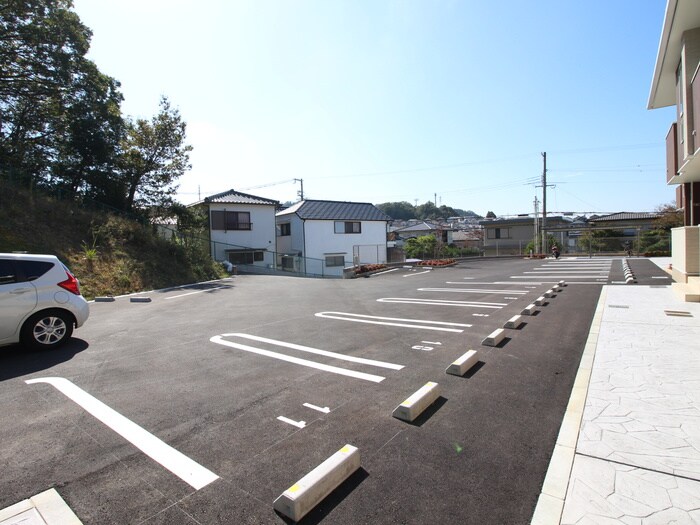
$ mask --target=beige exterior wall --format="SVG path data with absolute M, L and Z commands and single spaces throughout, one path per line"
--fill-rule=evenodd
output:
M 672 229 L 672 263 L 673 279 L 679 283 L 687 283 L 689 277 L 693 277 L 700 276 L 700 226 L 690 226 Z

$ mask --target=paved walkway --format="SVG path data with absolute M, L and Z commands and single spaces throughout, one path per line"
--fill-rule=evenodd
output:
M 533 519 L 532 525 L 578 524 L 700 524 L 700 303 L 686 303 L 678 300 L 669 286 L 622 285 L 604 286 L 569 404 Z

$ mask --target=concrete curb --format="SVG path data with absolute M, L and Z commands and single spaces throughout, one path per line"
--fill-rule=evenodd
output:
M 572 469 L 592 371 L 607 295 L 607 286 L 603 286 L 594 316 L 568 404 L 536 507 L 530 525 L 560 525 Z

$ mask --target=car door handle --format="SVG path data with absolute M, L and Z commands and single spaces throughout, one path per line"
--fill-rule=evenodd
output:
M 26 293 L 32 291 L 32 288 L 21 288 L 17 289 L 10 291 L 10 294 L 18 295 Z

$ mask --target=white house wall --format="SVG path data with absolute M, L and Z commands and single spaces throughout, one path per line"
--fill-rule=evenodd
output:
M 284 215 L 277 218 L 277 225 L 278 231 L 281 224 L 290 223 L 290 236 L 277 236 L 277 252 L 281 254 L 292 254 L 296 255 L 304 252 L 304 244 L 303 221 L 296 215 L 291 214 L 287 215 Z
M 226 251 L 235 249 L 250 248 L 272 252 L 275 250 L 275 207 L 262 205 L 214 204 L 210 204 L 210 211 L 225 211 L 246 212 L 250 213 L 251 230 L 210 230 L 213 258 L 219 262 L 227 259 Z M 264 264 L 269 264 L 272 260 L 272 254 L 266 254 L 266 260 Z
M 387 259 L 386 248 L 386 222 L 372 221 L 361 222 L 361 234 L 336 234 L 334 226 L 336 221 L 306 220 L 305 225 L 305 257 L 318 260 L 316 261 L 307 261 L 307 265 L 312 264 L 323 268 L 323 275 L 342 275 L 342 267 L 325 267 L 325 258 L 329 255 L 343 255 L 345 260 L 345 266 L 351 266 L 353 262 L 353 254 L 359 250 L 361 264 L 385 263 Z M 343 222 L 358 222 L 356 221 L 339 221 Z

